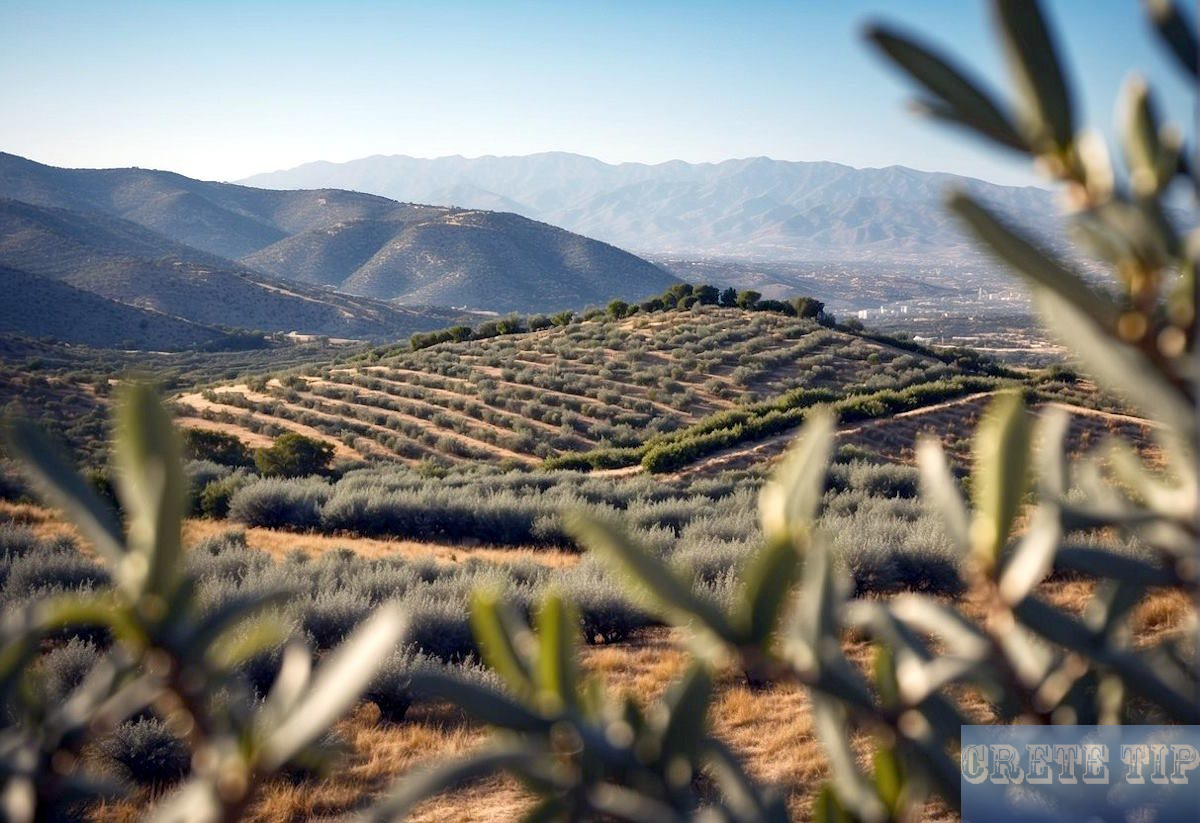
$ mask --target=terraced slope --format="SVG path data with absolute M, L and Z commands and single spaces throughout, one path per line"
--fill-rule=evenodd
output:
M 774 313 L 707 307 L 640 315 L 620 320 L 598 318 L 553 328 L 474 341 L 444 343 L 414 352 L 404 345 L 380 350 L 326 368 L 278 376 L 261 385 L 224 385 L 178 398 L 184 424 L 239 432 L 249 444 L 291 429 L 335 443 L 341 456 L 410 462 L 429 460 L 445 463 L 479 460 L 531 465 L 586 457 L 594 466 L 637 463 L 649 446 L 691 436 L 692 431 L 725 431 L 721 422 L 734 417 L 738 432 L 751 431 L 744 418 L 787 421 L 786 409 L 848 398 L 900 397 L 896 392 L 968 378 L 969 372 L 924 353 L 905 351 L 856 333 Z M 594 460 L 597 453 L 617 455 L 613 460 Z M 956 384 L 946 391 L 963 393 L 970 388 Z

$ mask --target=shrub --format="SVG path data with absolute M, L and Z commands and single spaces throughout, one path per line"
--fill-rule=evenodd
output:
M 612 318 L 617 319 L 621 319 L 627 316 L 631 313 L 631 307 L 626 301 L 617 299 L 610 302 L 607 306 L 606 310 L 608 315 Z
M 327 592 L 319 592 L 316 597 L 301 606 L 299 618 L 302 629 L 313 641 L 317 650 L 326 650 L 338 645 L 362 622 L 370 615 L 374 604 L 346 589 Z
M 324 473 L 328 468 L 334 453 L 334 448 L 331 444 L 293 432 L 289 432 L 278 437 L 272 446 L 257 449 L 254 454 L 254 461 L 259 473 L 265 477 L 299 477 Z
M 363 695 L 365 700 L 372 703 L 378 708 L 381 721 L 388 724 L 402 723 L 411 705 L 418 700 L 440 698 L 440 694 L 423 689 L 413 682 L 413 674 L 429 675 L 435 673 L 456 682 L 492 689 L 499 688 L 499 681 L 491 670 L 481 665 L 472 663 L 448 664 L 410 648 L 397 651 L 385 662 Z
M 75 691 L 100 658 L 100 654 L 95 645 L 88 641 L 77 637 L 72 637 L 68 642 L 52 650 L 42 657 L 41 664 L 42 678 L 40 684 L 41 694 L 47 706 L 59 706 Z
M 734 541 L 707 539 L 697 539 L 693 537 L 681 545 L 670 557 L 673 566 L 685 572 L 689 578 L 706 585 L 712 585 L 724 575 L 738 567 L 742 559 L 750 554 L 756 547 L 741 541 Z
M 192 578 L 200 583 L 218 582 L 237 585 L 262 576 L 271 566 L 270 556 L 263 552 L 247 546 L 245 533 L 240 530 L 229 530 L 217 536 L 208 538 L 198 543 L 187 556 L 187 567 Z
M 109 574 L 104 568 L 75 549 L 70 543 L 60 544 L 44 544 L 41 551 L 18 557 L 11 562 L 5 584 L 5 601 L 11 601 L 40 590 L 72 590 L 105 586 L 109 583 Z
M 270 692 L 279 674 L 286 644 L 280 643 L 265 650 L 260 651 L 244 660 L 237 668 L 239 675 L 243 678 L 253 697 L 260 700 L 265 698 Z
M 208 460 L 191 460 L 185 466 L 185 474 L 188 480 L 188 512 L 194 515 L 203 513 L 202 499 L 204 490 L 212 483 L 217 482 L 229 476 L 232 470 L 228 467 Z
M 209 482 L 201 491 L 198 498 L 199 511 L 203 516 L 214 519 L 225 519 L 228 515 L 230 502 L 236 492 L 252 481 L 252 476 L 244 471 L 238 470 L 222 478 Z
M 7 461 L 0 459 L 0 500 L 19 502 L 32 497 L 32 491 L 24 479 L 12 464 Z
M 30 554 L 42 548 L 44 544 L 30 528 L 9 522 L 0 522 L 0 557 L 10 560 Z
M 635 605 L 616 580 L 593 564 L 582 564 L 561 577 L 555 584 L 578 608 L 582 636 L 587 644 L 608 644 L 624 641 L 635 631 L 656 622 L 642 609 Z
M 737 293 L 735 301 L 736 305 L 740 308 L 747 309 L 753 309 L 761 298 L 761 293 L 753 290 L 744 290 Z
M 415 670 L 428 666 L 432 660 L 422 653 L 403 650 L 393 654 L 378 672 L 363 694 L 365 700 L 374 704 L 380 712 L 380 719 L 386 723 L 395 724 L 402 722 L 415 697 L 412 688 L 412 675 Z
M 267 478 L 244 486 L 234 493 L 229 505 L 229 518 L 251 526 L 274 528 L 312 529 L 321 525 L 321 508 L 332 495 L 332 487 L 318 479 L 283 479 Z
M 156 718 L 145 718 L 121 724 L 110 736 L 101 740 L 99 748 L 104 755 L 119 766 L 124 777 L 138 785 L 159 787 L 178 782 L 191 768 L 191 754 L 185 743 L 169 731 L 165 723 Z
M 463 541 L 467 540 L 484 541 L 492 544 L 523 546 L 565 542 L 565 536 L 545 519 L 550 505 L 508 494 L 494 494 L 469 497 L 435 488 L 422 489 L 344 488 L 339 486 L 323 508 L 323 523 L 326 530 L 351 532 L 367 536 L 391 536 L 425 540 Z
M 465 599 L 455 601 L 426 592 L 404 603 L 410 617 L 404 643 L 414 649 L 440 661 L 448 663 L 462 662 L 478 655 L 478 649 L 469 622 Z
M 252 456 L 242 440 L 233 434 L 209 429 L 183 428 L 182 433 L 185 455 L 192 460 L 210 461 L 232 467 L 247 467 L 252 465 Z

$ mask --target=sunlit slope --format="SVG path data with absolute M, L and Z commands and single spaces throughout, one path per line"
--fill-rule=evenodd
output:
M 179 398 L 184 424 L 239 432 L 251 444 L 291 429 L 335 443 L 342 457 L 402 461 L 542 463 L 611 450 L 622 458 L 593 465 L 636 464 L 647 443 L 686 435 L 692 429 L 790 404 L 798 407 L 944 383 L 971 376 L 975 369 L 845 330 L 771 312 L 707 307 L 636 315 L 622 320 L 600 317 L 536 331 L 461 342 L 447 342 L 414 352 L 405 344 L 376 349 L 356 359 L 298 373 L 281 374 L 256 385 L 223 386 Z

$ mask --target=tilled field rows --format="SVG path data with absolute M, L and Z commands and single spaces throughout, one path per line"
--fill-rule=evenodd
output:
M 546 330 L 457 343 L 448 342 L 417 351 L 377 350 L 353 361 L 276 377 L 259 386 L 231 385 L 177 398 L 188 424 L 242 433 L 248 444 L 292 430 L 332 442 L 342 458 L 415 462 L 429 460 L 447 464 L 470 460 L 531 465 L 551 456 L 603 447 L 637 446 L 655 434 L 671 432 L 712 414 L 802 388 L 823 388 L 847 394 L 903 387 L 956 373 L 956 369 L 932 358 L 903 352 L 848 332 L 781 315 L 705 307 L 697 311 L 631 318 L 619 321 L 597 319 Z

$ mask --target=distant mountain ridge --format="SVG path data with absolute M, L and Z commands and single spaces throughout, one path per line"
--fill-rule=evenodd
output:
M 333 186 L 406 200 L 511 211 L 642 253 L 842 261 L 922 261 L 933 255 L 939 263 L 978 260 L 980 255 L 942 205 L 949 186 L 968 188 L 1020 223 L 1035 226 L 1058 220 L 1052 194 L 1044 189 L 1007 187 L 955 175 L 919 171 L 899 166 L 865 170 L 828 162 L 779 161 L 763 157 L 694 164 L 685 162 L 608 164 L 592 158 L 564 153 L 547 153 L 516 157 L 418 159 L 406 156 L 375 156 L 343 163 L 318 162 L 245 178 L 244 184 L 285 189 Z
M 394 337 L 454 322 L 458 313 L 429 307 L 454 305 L 501 312 L 577 308 L 615 298 L 638 299 L 661 291 L 677 279 L 659 267 L 619 249 L 516 215 L 399 203 L 379 196 L 339 190 L 279 191 L 195 180 L 174 173 L 139 169 L 72 170 L 48 166 L 0 152 L 0 265 L 29 276 L 50 278 L 104 298 L 202 327 L 312 333 L 343 337 Z M 32 287 L 24 280 L 27 293 L 73 295 L 71 290 Z M 205 337 L 208 331 L 186 334 L 181 326 L 175 338 Z M 31 317 L 29 334 L 44 326 Z

